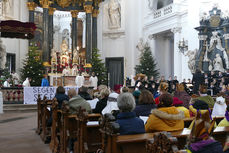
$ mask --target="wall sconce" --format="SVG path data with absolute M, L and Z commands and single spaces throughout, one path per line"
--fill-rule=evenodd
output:
M 179 41 L 178 46 L 180 52 L 184 54 L 184 51 L 185 53 L 188 49 L 188 42 L 186 39 L 185 41 L 183 37 L 183 40 Z

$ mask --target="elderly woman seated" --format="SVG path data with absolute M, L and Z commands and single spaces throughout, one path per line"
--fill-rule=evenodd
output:
M 120 112 L 117 116 L 117 120 L 116 121 L 120 126 L 120 133 L 121 135 L 132 134 L 145 133 L 144 122 L 139 118 L 135 116 L 137 115 L 133 111 L 135 107 L 135 101 L 133 95 L 130 93 L 124 93 L 120 95 L 119 94 L 117 101 Z
M 165 131 L 171 131 L 182 130 L 184 127 L 184 123 L 183 119 L 185 118 L 184 116 L 184 112 L 177 109 L 175 108 L 177 107 L 172 106 L 173 102 L 173 98 L 170 94 L 166 93 L 165 93 L 161 95 L 159 99 L 160 103 L 158 105 L 158 109 L 154 109 L 153 108 L 152 113 L 149 117 L 145 126 L 146 132 Z

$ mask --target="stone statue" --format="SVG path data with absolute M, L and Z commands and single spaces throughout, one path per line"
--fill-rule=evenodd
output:
M 225 69 L 223 67 L 223 62 L 221 56 L 220 58 L 220 54 L 216 54 L 216 56 L 213 61 L 213 68 L 214 66 L 213 71 L 216 71 L 225 72 Z
M 153 1 L 155 0 L 148 0 L 148 5 L 149 9 L 153 9 Z
M 6 49 L 5 45 L 3 45 L 1 38 L 0 41 L 0 67 L 1 69 L 5 69 L 6 59 Z
M 69 30 L 68 29 L 64 29 L 62 33 L 62 41 L 65 41 L 67 45 L 68 47 L 69 45 L 69 36 L 70 38 Z
M 52 49 L 51 52 L 51 64 L 53 64 L 57 62 L 57 57 L 56 53 L 54 49 Z
M 13 5 L 13 1 L 11 0 L 3 0 L 3 11 L 4 15 L 12 15 L 12 14 L 13 8 L 12 10 Z
M 111 29 L 116 29 L 121 27 L 121 6 L 118 1 L 119 0 L 110 0 L 109 4 L 108 5 L 108 24 L 109 22 L 108 27 Z
M 140 39 L 136 47 L 140 52 L 143 52 L 145 47 L 144 45 L 143 38 L 140 38 Z
M 190 49 L 185 55 L 186 57 L 187 55 L 189 59 L 188 64 L 188 66 L 191 72 L 191 73 L 195 73 L 196 69 L 195 66 L 196 54 L 198 50 L 196 49 L 192 51 Z
M 79 58 L 78 51 L 75 49 L 74 48 L 73 55 L 73 63 L 77 63 Z
M 220 36 L 219 36 L 217 31 L 213 31 L 210 40 L 209 52 L 213 51 L 215 48 L 223 52 L 223 57 L 226 65 L 226 69 L 229 69 L 229 65 L 228 56 L 225 49 L 222 47 L 222 45 L 221 41 Z

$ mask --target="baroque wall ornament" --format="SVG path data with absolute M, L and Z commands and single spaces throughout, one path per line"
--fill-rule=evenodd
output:
M 72 0 L 57 0 L 58 5 L 62 7 L 63 8 L 68 7 L 72 2 Z
M 196 62 L 195 67 L 205 72 L 212 71 L 218 71 L 225 72 L 229 69 L 229 65 L 228 52 L 227 54 L 229 43 L 228 45 L 229 33 L 229 26 L 228 28 L 229 22 L 228 17 L 222 17 L 222 13 L 221 10 L 214 6 L 212 10 L 209 11 L 210 16 L 209 16 L 205 18 L 201 18 L 199 27 L 195 28 L 199 33 L 199 45 L 200 43 L 199 49 L 196 56 Z M 204 15 L 207 16 L 207 14 Z

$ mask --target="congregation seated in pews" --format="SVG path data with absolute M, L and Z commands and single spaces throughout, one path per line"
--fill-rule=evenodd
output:
M 93 100 L 89 100 L 78 94 L 74 89 L 70 89 L 67 96 L 60 86 L 54 99 L 50 100 L 38 98 L 38 126 L 37 131 L 44 142 L 50 142 L 50 147 L 53 152 L 69 153 L 72 152 L 96 152 L 117 153 L 121 152 L 126 153 L 130 152 L 134 153 L 141 152 L 153 152 L 152 145 L 158 143 L 162 146 L 169 138 L 165 139 L 165 136 L 158 136 L 157 132 L 169 131 L 171 136 L 177 139 L 176 145 L 178 148 L 175 152 L 185 152 L 184 149 L 188 149 L 194 152 L 202 151 L 212 146 L 223 152 L 223 147 L 226 141 L 227 133 L 229 130 L 229 117 L 228 113 L 229 107 L 225 110 L 226 101 L 224 96 L 215 97 L 212 103 L 207 103 L 199 98 L 206 96 L 202 92 L 198 98 L 190 98 L 190 107 L 184 107 L 184 103 L 178 98 L 170 94 L 164 90 L 158 98 L 159 103 L 156 105 L 152 94 L 148 91 L 144 89 L 138 91 L 138 100 L 131 91 L 127 88 L 120 94 L 112 92 L 105 85 L 95 92 L 100 93 Z M 161 139 L 156 143 L 151 140 L 154 138 Z M 195 146 L 203 141 L 205 145 Z M 51 117 L 51 127 L 47 125 Z M 202 138 L 201 132 L 205 133 Z M 61 93 L 63 96 L 56 96 Z M 189 130 L 190 123 L 193 122 Z M 170 145 L 174 145 L 172 140 Z M 99 114 L 90 114 L 93 112 Z M 110 115 L 105 113 L 113 113 Z M 214 153 L 213 148 L 211 153 Z

